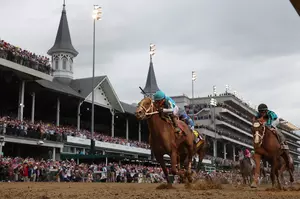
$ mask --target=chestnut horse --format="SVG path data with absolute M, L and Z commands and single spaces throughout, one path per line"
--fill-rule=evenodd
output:
M 180 134 L 176 134 L 173 125 L 169 122 L 161 117 L 155 105 L 150 97 L 147 97 L 140 101 L 136 110 L 136 115 L 137 119 L 142 120 L 147 120 L 149 132 L 149 140 L 152 151 L 156 159 L 160 164 L 165 175 L 167 179 L 168 184 L 170 185 L 170 181 L 168 177 L 168 173 L 163 156 L 167 153 L 171 159 L 171 173 L 176 176 L 177 170 L 178 149 L 183 149 L 187 151 L 187 159 L 185 167 L 186 169 L 187 167 L 186 176 L 189 182 L 192 182 L 192 176 L 191 167 L 192 163 L 193 151 L 194 143 L 193 145 L 194 136 L 187 125 L 182 121 L 178 120 L 178 125 L 186 134 L 186 136 Z
M 259 167 L 262 156 L 271 164 L 271 173 L 270 175 L 273 188 L 275 185 L 275 175 L 278 184 L 278 188 L 281 189 L 281 184 L 279 178 L 279 168 L 280 170 L 279 159 L 281 155 L 287 165 L 289 165 L 289 161 L 288 161 L 290 157 L 286 157 L 285 153 L 282 152 L 280 144 L 276 135 L 271 129 L 265 126 L 265 122 L 263 118 L 258 119 L 254 120 L 252 128 L 253 137 L 255 153 L 253 157 L 256 164 L 254 180 L 251 185 L 252 188 L 257 188 L 258 180 L 258 176 L 260 171 L 260 167 Z M 293 174 L 292 175 L 293 169 L 289 167 L 286 169 L 289 171 L 291 184 L 294 181 Z

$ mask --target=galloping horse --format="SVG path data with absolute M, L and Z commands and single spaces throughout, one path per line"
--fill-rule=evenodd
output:
M 175 134 L 173 125 L 165 119 L 162 118 L 157 110 L 157 108 L 150 97 L 147 97 L 140 101 L 136 110 L 136 115 L 137 119 L 142 120 L 147 120 L 149 132 L 149 140 L 152 151 L 156 159 L 160 164 L 165 175 L 170 186 L 170 182 L 168 178 L 168 173 L 163 156 L 167 153 L 171 158 L 171 173 L 176 176 L 177 172 L 177 168 L 178 150 L 187 150 L 187 159 L 185 167 L 188 168 L 186 172 L 186 176 L 190 182 L 192 182 L 191 169 L 194 143 L 193 145 L 194 136 L 187 125 L 182 121 L 178 120 L 178 125 L 186 134 L 186 136 L 179 134 Z
M 257 187 L 258 177 L 260 171 L 260 167 L 259 167 L 262 156 L 271 164 L 271 174 L 270 174 L 272 182 L 272 186 L 275 187 L 275 174 L 278 186 L 281 190 L 281 184 L 279 178 L 279 161 L 280 155 L 285 161 L 286 165 L 289 165 L 288 157 L 282 152 L 280 144 L 276 135 L 271 129 L 265 126 L 265 122 L 263 118 L 258 119 L 254 120 L 252 128 L 253 138 L 254 143 L 255 153 L 253 157 L 256 164 L 254 180 L 251 185 L 252 189 Z M 293 168 L 288 168 L 290 175 L 290 181 L 293 182 L 294 180 L 292 172 L 293 172 Z
M 255 168 L 255 165 L 251 163 L 252 159 L 253 158 L 244 157 L 243 151 L 242 150 L 239 154 L 240 169 L 241 175 L 242 175 L 244 184 L 250 184 L 253 180 L 253 172 Z

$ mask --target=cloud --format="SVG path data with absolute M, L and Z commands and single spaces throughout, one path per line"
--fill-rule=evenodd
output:
M 250 1 L 228 0 L 224 1 L 196 0 L 180 1 L 182 0 L 146 1 L 133 0 L 127 1 L 105 0 L 100 2 L 103 8 L 103 19 L 96 22 L 96 75 L 107 74 L 122 101 L 133 102 L 140 100 L 141 96 L 138 86 L 144 86 L 149 65 L 149 43 L 154 42 L 157 47 L 157 53 L 154 59 L 154 67 L 159 87 L 171 95 L 187 94 L 191 96 L 191 71 L 195 70 L 199 76 L 195 85 L 196 96 L 205 96 L 211 93 L 213 84 L 217 86 L 218 92 L 224 91 L 227 83 L 246 99 L 256 103 L 265 102 L 283 117 L 299 125 L 297 109 L 300 105 L 298 101 L 300 94 L 297 90 L 300 85 L 298 75 L 300 71 L 299 62 L 300 52 L 299 44 L 300 22 L 297 14 L 289 1 L 275 0 L 256 0 Z M 18 2 L 18 6 L 12 1 L 5 1 L 2 5 L 2 16 L 9 16 L 0 19 L 5 28 L 1 30 L 1 38 L 37 53 L 44 54 L 53 45 L 62 7 L 60 0 L 50 1 L 31 0 Z M 73 45 L 79 52 L 74 64 L 75 77 L 84 77 L 91 76 L 92 66 L 92 5 L 99 1 L 88 1 L 73 0 L 67 2 L 67 14 Z

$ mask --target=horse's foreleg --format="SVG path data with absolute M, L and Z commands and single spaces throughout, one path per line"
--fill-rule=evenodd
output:
M 168 184 L 170 184 L 170 182 L 168 176 L 168 172 L 165 162 L 163 158 L 163 155 L 154 153 L 154 155 L 156 159 L 156 160 L 160 165 L 163 171 Z
M 256 153 L 253 156 L 253 158 L 255 161 L 256 166 L 255 169 L 254 179 L 251 185 L 252 188 L 257 188 L 259 177 L 260 171 L 260 167 L 261 155 Z

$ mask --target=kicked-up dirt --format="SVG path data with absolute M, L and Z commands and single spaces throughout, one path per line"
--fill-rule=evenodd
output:
M 252 189 L 245 186 L 223 185 L 209 185 L 197 183 L 190 186 L 180 185 L 174 185 L 172 189 L 159 189 L 156 187 L 167 188 L 164 186 L 159 186 L 159 184 L 152 184 L 112 183 L 0 183 L 0 198 L 7 199 L 89 199 L 261 199 L 300 199 L 300 188 L 296 186 L 292 189 L 286 189 L 282 191 L 270 189 L 271 185 L 266 185 L 262 186 L 257 189 Z

